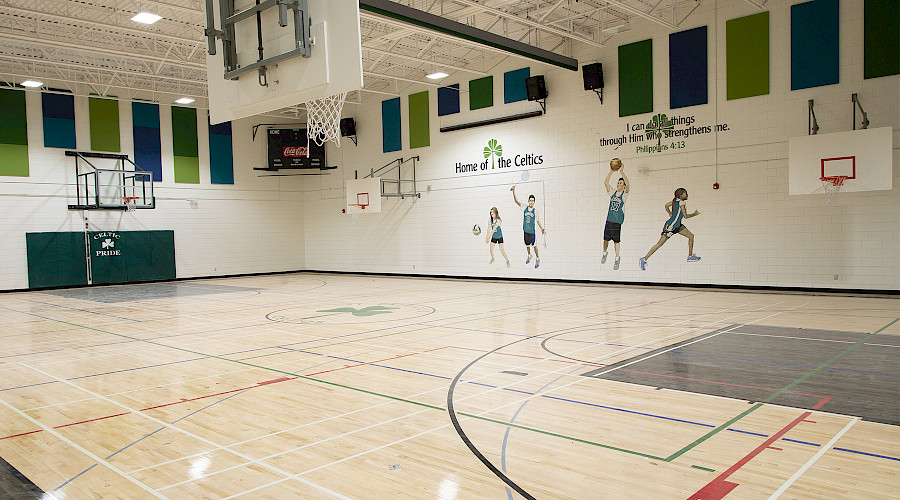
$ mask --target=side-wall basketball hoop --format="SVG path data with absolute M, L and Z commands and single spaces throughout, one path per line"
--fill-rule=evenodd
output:
M 135 196 L 123 196 L 122 200 L 125 207 L 125 212 L 132 212 L 136 210 L 136 202 L 139 197 Z
M 819 178 L 823 182 L 823 186 L 825 193 L 827 204 L 832 204 L 837 194 L 839 193 L 844 181 L 848 179 L 848 176 L 828 176 Z

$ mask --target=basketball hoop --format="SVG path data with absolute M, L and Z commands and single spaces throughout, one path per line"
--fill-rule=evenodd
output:
M 326 141 L 331 141 L 340 147 L 340 122 L 343 105 L 347 93 L 343 92 L 334 95 L 305 102 L 307 113 L 307 140 L 312 139 L 318 146 L 322 146 Z
M 836 196 L 839 192 L 845 180 L 848 179 L 848 176 L 828 176 L 819 178 L 823 182 L 823 186 L 825 193 L 827 204 L 832 204 Z
M 136 200 L 139 198 L 136 196 L 123 196 L 123 203 L 125 207 L 125 212 L 132 212 L 136 210 Z

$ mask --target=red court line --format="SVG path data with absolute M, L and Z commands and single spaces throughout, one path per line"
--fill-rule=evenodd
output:
M 395 359 L 431 352 L 447 348 L 448 346 L 444 346 L 438 348 L 422 351 L 386 358 L 369 362 L 363 362 L 352 365 L 347 365 L 342 367 L 304 375 L 306 376 L 312 376 L 332 372 L 349 368 L 353 368 Z
M 601 364 L 583 363 L 579 363 L 572 361 L 560 360 L 548 358 L 513 354 L 497 352 L 493 354 L 508 356 L 519 357 L 524 358 L 569 364 L 579 364 L 583 366 L 596 367 L 603 367 L 607 365 Z M 477 352 L 490 352 L 486 350 L 453 346 L 447 346 L 447 347 L 456 349 L 476 351 Z
M 686 500 L 720 500 L 740 484 L 726 481 L 726 479 L 749 462 L 763 451 L 769 448 L 771 444 L 775 442 L 797 425 L 805 420 L 813 412 L 805 412 L 790 423 L 778 432 L 770 437 L 759 446 L 691 496 Z
M 182 399 L 176 402 L 154 406 L 137 410 L 140 412 L 203 399 L 250 389 L 294 379 L 299 377 L 281 377 L 281 378 L 260 382 L 255 385 L 227 391 L 217 393 L 190 399 Z M 134 412 L 126 412 L 122 413 L 81 421 L 52 427 L 56 429 L 81 424 L 121 416 L 130 414 Z M 0 440 L 12 438 L 40 432 L 44 430 L 37 430 L 8 436 L 0 437 Z

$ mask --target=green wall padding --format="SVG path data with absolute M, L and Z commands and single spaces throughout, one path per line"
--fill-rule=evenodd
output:
M 20 90 L 0 89 L 0 175 L 7 176 L 29 176 L 29 170 L 25 92 Z
M 493 76 L 489 76 L 482 78 L 469 81 L 469 92 L 470 110 L 485 108 L 493 106 Z
M 652 112 L 653 106 L 652 39 L 649 39 L 618 47 L 619 82 L 619 116 L 621 117 Z
M 78 232 L 41 232 L 41 233 L 26 233 L 26 247 L 29 288 L 87 285 L 87 271 L 84 233 Z
M 865 0 L 864 7 L 864 79 L 900 74 L 900 0 Z
M 133 282 L 176 278 L 174 239 L 174 231 L 109 231 L 89 233 L 89 246 L 91 254 L 92 283 L 96 284 Z M 83 285 L 87 284 L 87 267 L 85 259 L 85 238 L 83 232 L 59 232 L 55 233 L 27 233 L 26 237 L 29 283 L 29 288 Z
M 726 21 L 726 65 L 727 99 L 729 100 L 769 94 L 769 11 Z
M 119 104 L 117 100 L 89 97 L 89 104 L 90 135 L 91 145 L 91 150 L 95 151 L 116 152 L 121 152 L 120 139 L 119 110 Z
M 419 93 L 409 95 L 409 107 L 408 124 L 410 148 L 426 147 L 430 145 L 429 108 L 429 94 L 427 90 Z
M 197 112 L 195 108 L 172 107 L 172 123 L 173 149 L 175 168 L 175 183 L 199 183 L 198 133 L 197 120 Z

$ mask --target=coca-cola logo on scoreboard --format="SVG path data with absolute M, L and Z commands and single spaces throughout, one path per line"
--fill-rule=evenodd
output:
M 291 146 L 283 148 L 283 157 L 308 157 L 308 147 L 304 146 Z

